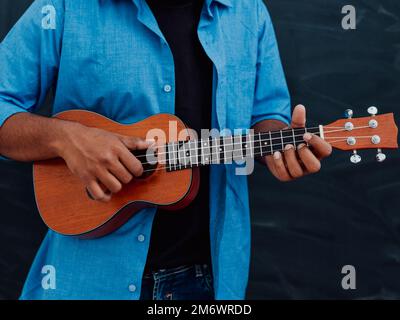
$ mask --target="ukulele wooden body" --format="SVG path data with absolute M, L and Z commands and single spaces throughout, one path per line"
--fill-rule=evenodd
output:
M 174 144 L 168 153 L 173 161 L 167 163 L 171 166 L 169 171 L 165 168 L 166 158 L 159 157 L 159 166 L 147 171 L 151 175 L 136 179 L 126 186 L 107 203 L 91 200 L 82 182 L 71 173 L 62 158 L 34 163 L 34 187 L 37 205 L 42 218 L 49 228 L 63 235 L 76 236 L 83 238 L 95 238 L 111 233 L 127 221 L 140 209 L 151 206 L 161 206 L 165 209 L 176 210 L 183 208 L 192 202 L 197 194 L 200 182 L 198 165 L 230 164 L 239 150 L 237 161 L 249 156 L 272 156 L 275 151 L 284 152 L 286 144 L 298 145 L 305 142 L 302 137 L 306 132 L 318 135 L 333 147 L 343 151 L 353 151 L 351 163 L 359 163 L 361 159 L 356 150 L 377 149 L 377 161 L 382 162 L 387 158 L 382 149 L 398 149 L 398 131 L 393 114 L 378 115 L 375 107 L 369 108 L 370 117 L 341 119 L 328 125 L 311 128 L 290 128 L 273 132 L 260 133 L 249 138 L 253 143 L 245 142 L 248 136 L 235 137 L 231 136 L 205 140 L 187 141 L 190 133 L 181 120 L 171 114 L 159 114 L 132 125 L 122 125 L 95 113 L 82 110 L 67 111 L 55 116 L 60 119 L 78 122 L 89 127 L 94 127 L 127 136 L 133 136 L 146 139 L 149 130 L 156 129 L 165 135 L 161 141 L 157 141 L 158 156 L 165 155 L 168 143 L 176 142 L 181 132 L 185 133 L 179 142 Z M 192 148 L 195 155 L 192 160 L 192 152 L 185 152 Z M 143 164 L 147 165 L 146 160 L 140 157 Z M 178 146 L 183 145 L 183 155 Z M 200 143 L 201 147 L 193 148 L 190 143 L 197 147 Z M 234 149 L 236 153 L 228 153 Z M 239 137 L 239 143 L 234 142 Z
M 165 209 L 172 210 L 183 208 L 192 202 L 197 194 L 199 186 L 199 168 L 168 172 L 161 167 L 146 178 L 134 180 L 123 188 L 118 194 L 113 195 L 112 200 L 106 203 L 91 200 L 88 196 L 85 187 L 79 179 L 72 174 L 62 159 L 35 162 L 33 169 L 34 186 L 36 202 L 42 218 L 49 228 L 61 234 L 83 238 L 96 238 L 109 234 L 121 226 L 140 210 L 147 207 L 161 206 Z M 178 132 L 187 128 L 179 118 L 169 114 L 159 114 L 132 125 L 123 125 L 95 113 L 82 110 L 73 110 L 58 114 L 55 118 L 78 122 L 89 127 L 94 127 L 123 135 L 139 137 L 145 139 L 148 131 L 153 128 L 161 129 L 166 133 L 167 143 L 177 141 L 169 139 L 169 121 L 176 121 Z

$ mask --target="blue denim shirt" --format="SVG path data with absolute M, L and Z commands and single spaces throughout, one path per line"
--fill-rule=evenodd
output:
M 174 63 L 172 54 L 145 0 L 36 0 L 0 45 L 0 125 L 13 114 L 32 111 L 42 103 L 50 87 L 55 86 L 54 114 L 69 109 L 84 109 L 94 111 L 122 123 L 132 123 L 161 112 L 174 113 Z M 271 21 L 263 0 L 205 0 L 198 28 L 199 39 L 214 66 L 212 111 L 213 127 L 219 129 L 247 129 L 261 120 L 272 119 L 288 122 L 290 115 L 290 100 Z M 21 299 L 138 299 L 140 295 L 141 281 L 147 255 L 155 209 L 142 211 L 116 232 L 98 240 L 83 240 L 62 236 L 49 231 L 32 266 L 22 293 Z M 250 253 L 250 225 L 247 178 L 235 175 L 235 165 L 221 165 L 211 167 L 210 190 L 210 234 L 215 293 L 217 299 L 244 299 L 248 280 Z M 41 284 L 48 269 L 47 265 L 54 267 L 56 288 L 47 288 Z M 55 9 L 55 24 L 52 29 L 51 9 Z

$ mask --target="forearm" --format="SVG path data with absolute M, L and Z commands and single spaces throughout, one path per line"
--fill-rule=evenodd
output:
M 74 126 L 74 123 L 60 120 L 52 118 L 48 118 L 28 113 L 20 113 L 14 115 L 7 120 L 0 129 L 0 155 L 19 161 L 27 162 L 32 161 L 44 160 L 58 157 L 62 141 L 66 135 L 68 127 Z

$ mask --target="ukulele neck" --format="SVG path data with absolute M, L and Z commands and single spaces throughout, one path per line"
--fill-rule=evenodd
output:
M 253 134 L 229 136 L 197 140 L 183 141 L 170 143 L 165 146 L 166 154 L 166 167 L 168 172 L 216 164 L 229 164 L 251 158 L 256 158 L 273 155 L 276 152 L 285 150 L 286 145 L 292 145 L 296 147 L 305 142 L 303 137 L 305 133 L 310 133 L 323 137 L 323 131 L 322 126 L 317 126 L 319 127 L 290 129 Z

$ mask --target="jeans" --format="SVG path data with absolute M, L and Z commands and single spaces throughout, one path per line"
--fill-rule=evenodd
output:
M 140 300 L 214 300 L 214 291 L 213 286 L 212 273 L 208 265 L 194 265 L 190 266 L 183 266 L 171 269 L 162 269 L 155 272 L 148 273 L 143 276 L 141 295 Z

